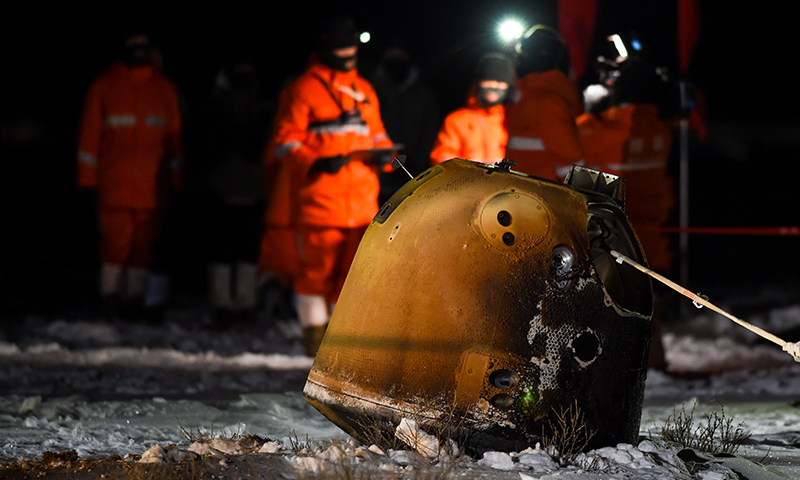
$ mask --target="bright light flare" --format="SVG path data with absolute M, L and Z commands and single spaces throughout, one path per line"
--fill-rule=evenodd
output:
M 523 23 L 515 19 L 509 19 L 500 23 L 498 27 L 498 33 L 504 41 L 508 42 L 516 40 L 522 37 L 525 29 Z
M 371 38 L 371 37 L 370 33 L 365 31 L 360 34 L 359 39 L 362 44 L 365 44 L 369 42 Z
M 613 34 L 609 38 L 614 44 L 619 54 L 619 57 L 624 59 L 628 57 L 628 52 L 623 40 L 618 34 Z

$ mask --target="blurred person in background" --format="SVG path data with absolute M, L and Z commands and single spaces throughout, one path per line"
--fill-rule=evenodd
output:
M 256 68 L 250 59 L 242 55 L 234 55 L 232 60 L 219 71 L 215 87 L 201 115 L 201 134 L 197 137 L 203 146 L 198 150 L 205 190 L 209 195 L 210 210 L 205 230 L 210 248 L 208 271 L 208 299 L 216 324 L 221 327 L 230 321 L 254 321 L 258 298 L 256 276 L 256 265 L 264 206 L 263 171 L 263 156 L 273 115 L 269 103 L 261 93 Z
M 78 187 L 97 190 L 96 206 L 100 239 L 100 293 L 105 316 L 110 320 L 123 316 L 136 319 L 143 315 L 148 272 L 153 256 L 153 246 L 160 229 L 168 189 L 180 187 L 182 150 L 180 106 L 176 86 L 153 64 L 151 37 L 146 30 L 137 28 L 127 31 L 121 43 L 119 57 L 110 68 L 91 83 L 84 103 L 78 142 Z
M 300 262 L 297 223 L 297 195 L 298 181 L 294 176 L 291 167 L 277 158 L 276 136 L 273 134 L 264 152 L 263 186 L 266 200 L 263 218 L 257 265 L 257 278 L 259 293 L 259 299 L 263 304 L 263 312 L 268 322 L 296 318 L 294 283 L 299 273 Z M 286 88 L 281 92 L 278 102 L 278 113 L 285 110 L 290 97 L 290 90 Z
M 361 238 L 378 209 L 379 169 L 389 169 L 394 154 L 392 142 L 386 133 L 380 114 L 378 99 L 372 86 L 357 72 L 358 35 L 352 17 L 342 16 L 329 19 L 319 30 L 319 44 L 307 70 L 288 86 L 282 94 L 272 140 L 274 151 L 270 152 L 289 178 L 291 220 L 296 227 L 300 263 L 294 283 L 297 300 L 297 312 L 303 335 L 307 355 L 315 355 Z
M 578 120 L 580 135 L 586 157 L 587 166 L 622 177 L 626 180 L 625 197 L 625 211 L 641 243 L 649 268 L 668 276 L 674 261 L 674 249 L 669 235 L 658 230 L 667 225 L 677 204 L 675 184 L 667 169 L 672 145 L 672 134 L 669 125 L 659 117 L 659 105 L 663 103 L 665 84 L 655 66 L 644 60 L 629 58 L 622 63 L 618 75 L 610 87 L 610 105 L 598 114 L 585 113 Z M 666 369 L 659 325 L 664 314 L 663 304 L 656 291 L 650 362 L 650 368 Z
M 517 71 L 520 100 L 510 107 L 506 117 L 508 140 L 505 156 L 518 164 L 512 169 L 537 177 L 559 181 L 563 180 L 572 164 L 582 164 L 584 157 L 575 121 L 583 110 L 580 94 L 574 82 L 568 78 L 569 64 L 567 48 L 557 31 L 548 26 L 536 25 L 530 29 L 517 46 Z
M 518 96 L 514 85 L 515 79 L 513 66 L 510 60 L 502 54 L 493 53 L 482 56 L 476 68 L 475 77 L 465 106 L 449 114 L 445 119 L 430 155 L 432 166 L 455 157 L 491 164 L 501 161 L 504 157 L 508 135 L 504 124 L 506 106 L 514 103 Z
M 403 146 L 400 152 L 406 155 L 407 159 L 404 165 L 410 174 L 415 176 L 429 167 L 429 156 L 441 122 L 441 113 L 438 99 L 433 89 L 422 81 L 422 75 L 407 49 L 399 45 L 395 45 L 386 49 L 383 53 L 380 61 L 369 79 L 373 86 L 380 102 L 381 116 L 388 134 L 393 140 Z M 379 172 L 381 187 L 379 203 L 383 204 L 395 191 L 409 180 L 408 174 L 401 169 L 389 172 Z

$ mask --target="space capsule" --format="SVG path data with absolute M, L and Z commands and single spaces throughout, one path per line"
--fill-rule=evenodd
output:
M 615 263 L 608 252 L 611 248 L 645 264 L 641 246 L 624 213 L 624 179 L 576 166 L 563 184 L 513 172 L 506 161 L 491 166 L 454 158 L 424 171 L 398 190 L 380 209 L 363 237 L 305 385 L 304 396 L 319 411 L 354 438 L 371 443 L 391 442 L 402 418 L 411 418 L 430 431 L 447 427 L 448 437 L 462 442 L 469 451 L 520 450 L 553 433 L 555 416 L 574 406 L 583 414 L 592 447 L 635 442 L 638 436 L 647 366 L 653 304 L 651 282 L 629 266 Z

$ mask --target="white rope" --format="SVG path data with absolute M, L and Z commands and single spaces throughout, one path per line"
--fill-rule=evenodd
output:
M 762 337 L 775 343 L 792 356 L 796 362 L 800 362 L 800 342 L 792 343 L 786 341 L 760 328 L 742 320 L 726 312 L 699 295 L 689 291 L 683 287 L 673 282 L 622 254 L 610 248 L 609 253 L 616 259 L 617 263 L 626 263 L 666 285 L 681 294 L 691 299 L 697 307 L 704 306 L 724 316 L 743 327 Z

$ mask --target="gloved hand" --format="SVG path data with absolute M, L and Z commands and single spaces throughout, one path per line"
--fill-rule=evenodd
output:
M 334 174 L 338 172 L 342 167 L 350 161 L 349 156 L 339 156 L 318 158 L 311 167 L 310 171 L 319 171 Z

